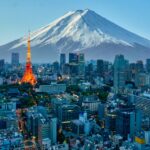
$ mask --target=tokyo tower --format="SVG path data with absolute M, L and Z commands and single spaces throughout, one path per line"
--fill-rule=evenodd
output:
M 27 53 L 26 62 L 26 66 L 24 74 L 21 80 L 21 83 L 30 83 L 31 85 L 35 85 L 37 81 L 34 75 L 32 70 L 31 55 L 30 40 L 30 36 L 28 37 L 27 48 Z

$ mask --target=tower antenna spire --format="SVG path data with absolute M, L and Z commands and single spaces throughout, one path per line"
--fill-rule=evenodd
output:
M 28 31 L 28 35 L 30 38 L 30 28 Z

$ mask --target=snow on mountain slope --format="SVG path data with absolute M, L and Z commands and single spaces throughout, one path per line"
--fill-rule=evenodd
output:
M 126 30 L 120 27 L 97 14 L 93 11 L 87 9 L 85 10 L 81 10 L 73 11 L 68 13 L 46 26 L 36 31 L 31 33 L 31 44 L 34 51 L 33 53 L 41 53 L 40 50 L 43 51 L 44 49 L 46 53 L 53 56 L 56 52 L 55 56 L 62 52 L 68 53 L 74 51 L 84 51 L 84 53 L 88 55 L 89 51 L 85 49 L 93 49 L 93 53 L 95 52 L 96 54 L 95 58 L 97 58 L 98 53 L 101 53 L 101 47 L 106 46 L 110 52 L 114 48 L 118 49 L 121 48 L 125 50 L 125 51 L 131 49 L 133 54 L 135 52 L 135 48 L 138 50 L 140 46 L 140 52 L 142 48 L 145 56 L 146 49 L 150 49 L 150 41 L 137 35 Z M 11 46 L 6 46 L 7 44 L 4 47 L 7 47 L 7 51 L 17 51 L 22 49 L 26 46 L 27 38 L 26 36 L 22 38 L 8 44 Z M 41 54 L 34 54 L 38 57 Z M 117 50 L 114 54 L 117 54 Z M 38 58 L 33 57 L 37 60 Z

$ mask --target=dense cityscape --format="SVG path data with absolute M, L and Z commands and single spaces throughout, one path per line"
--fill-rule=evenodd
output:
M 20 150 L 24 149 L 39 150 L 97 150 L 150 150 L 150 104 L 150 59 L 147 59 L 145 63 L 141 60 L 131 63 L 122 54 L 116 55 L 113 63 L 100 59 L 96 60 L 86 61 L 84 53 L 69 53 L 68 55 L 64 53 L 60 53 L 60 60 L 52 63 L 42 64 L 32 64 L 31 62 L 32 46 L 30 50 L 30 39 L 28 39 L 26 64 L 20 63 L 19 53 L 11 53 L 11 63 L 7 63 L 4 59 L 0 59 L 0 149 L 5 150 Z

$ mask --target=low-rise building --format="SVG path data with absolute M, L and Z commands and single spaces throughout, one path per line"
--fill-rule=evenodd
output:
M 66 84 L 52 84 L 48 85 L 40 85 L 39 90 L 39 92 L 45 92 L 51 94 L 57 94 L 64 93 L 66 90 Z

